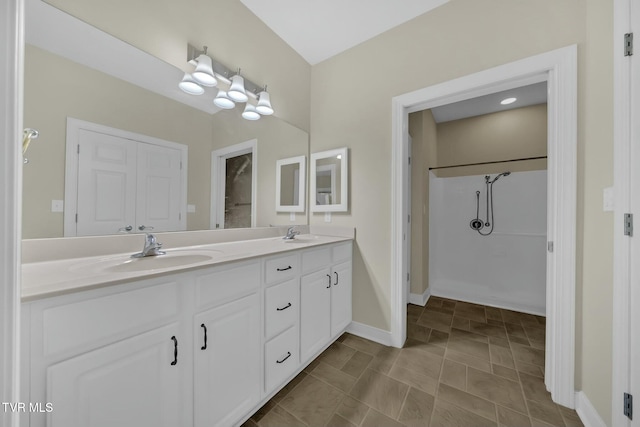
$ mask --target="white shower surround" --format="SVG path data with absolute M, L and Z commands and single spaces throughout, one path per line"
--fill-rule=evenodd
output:
M 476 216 L 476 191 L 480 191 L 480 218 L 486 221 L 486 189 L 484 175 L 443 178 L 430 174 L 429 269 L 429 279 L 430 293 L 434 295 L 510 309 L 544 316 L 546 301 L 546 263 L 547 171 L 513 172 L 509 177 L 502 177 L 493 185 L 495 225 L 493 233 L 488 236 L 481 236 L 468 225 Z M 489 231 L 487 227 L 480 231 Z

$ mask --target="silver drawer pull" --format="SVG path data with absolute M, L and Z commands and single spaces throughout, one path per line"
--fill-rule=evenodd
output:
M 276 310 L 278 311 L 282 311 L 287 309 L 288 308 L 292 306 L 293 305 L 289 302 L 287 305 L 281 308 L 277 308 Z
M 285 362 L 291 355 L 291 352 L 287 352 L 287 356 L 286 356 L 281 360 L 277 360 L 276 363 L 280 364 Z
M 284 268 L 277 268 L 277 271 L 281 272 L 284 271 L 291 270 L 292 268 L 293 267 L 289 265 L 288 267 Z

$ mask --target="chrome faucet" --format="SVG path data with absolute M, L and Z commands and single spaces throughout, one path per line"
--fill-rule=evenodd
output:
M 142 251 L 131 256 L 133 258 L 140 258 L 145 257 L 163 255 L 167 253 L 160 250 L 162 247 L 162 243 L 157 242 L 156 237 L 150 233 L 146 233 L 145 241 L 144 246 Z
M 300 234 L 300 232 L 298 231 L 294 231 L 295 226 L 293 226 L 288 228 L 286 236 L 283 237 L 283 240 L 292 240 L 294 239 L 296 235 Z

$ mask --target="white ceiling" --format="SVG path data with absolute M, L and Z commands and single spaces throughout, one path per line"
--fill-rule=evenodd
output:
M 450 0 L 325 0 L 318 1 L 306 0 L 241 0 L 251 11 L 308 62 L 313 65 L 318 63 L 431 10 Z
M 503 91 L 494 93 L 479 97 L 466 100 L 437 107 L 431 109 L 434 119 L 438 123 L 461 119 L 502 111 L 540 104 L 547 102 L 547 86 L 546 81 Z M 512 104 L 504 105 L 499 104 L 502 100 L 511 97 L 515 97 L 516 101 Z

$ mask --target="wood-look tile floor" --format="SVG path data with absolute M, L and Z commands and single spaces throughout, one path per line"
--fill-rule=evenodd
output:
M 543 383 L 544 369 L 545 319 L 537 316 L 435 297 L 431 297 L 426 307 L 408 305 L 407 341 L 403 349 L 388 347 L 348 334 L 344 334 L 246 422 L 245 427 L 326 426 L 367 426 L 390 427 L 396 426 L 469 427 L 497 426 L 522 427 L 566 427 L 583 426 L 576 412 L 553 403 Z

